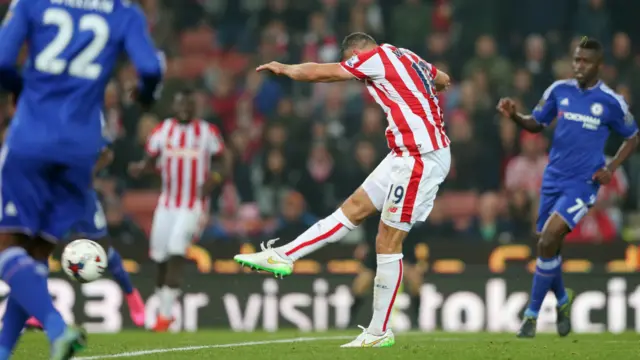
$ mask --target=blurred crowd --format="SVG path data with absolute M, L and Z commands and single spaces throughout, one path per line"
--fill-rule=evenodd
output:
M 198 116 L 217 125 L 224 137 L 233 169 L 226 183 L 216 191 L 210 224 L 202 238 L 221 240 L 277 235 L 290 240 L 318 218 L 330 214 L 366 177 L 388 152 L 384 136 L 387 119 L 360 83 L 312 84 L 298 83 L 253 71 L 256 65 L 273 60 L 289 63 L 339 61 L 341 39 L 350 32 L 365 31 L 380 41 L 409 48 L 453 77 L 453 88 L 440 96 L 453 155 L 452 169 L 428 221 L 415 231 L 429 241 L 458 239 L 493 242 L 528 241 L 533 232 L 539 187 L 552 132 L 537 135 L 522 133 L 511 121 L 499 117 L 494 109 L 499 96 L 515 96 L 523 112 L 530 112 L 547 86 L 555 80 L 571 77 L 571 53 L 581 36 L 594 36 L 605 45 L 607 56 L 603 76 L 606 82 L 625 97 L 633 110 L 640 101 L 640 59 L 637 47 L 640 43 L 640 28 L 635 23 L 635 14 L 640 13 L 640 1 L 621 0 L 180 0 L 141 0 L 156 44 L 169 58 L 163 97 L 152 114 L 141 114 L 123 90 L 136 81 L 134 70 L 124 61 L 107 89 L 105 111 L 111 133 L 115 135 L 115 161 L 97 183 L 103 194 L 112 232 L 123 231 L 122 196 L 159 187 L 157 176 L 133 180 L 126 174 L 127 164 L 143 157 L 145 139 L 158 122 L 171 115 L 171 98 L 176 91 L 185 87 L 197 89 Z M 637 188 L 640 160 L 637 156 L 616 174 L 614 182 L 600 193 L 598 204 L 571 237 L 573 241 L 604 242 L 618 239 L 625 224 L 623 213 L 631 213 L 638 209 Z M 364 226 L 359 236 L 372 239 L 376 220 Z M 622 140 L 613 136 L 605 151 L 612 157 Z M 2 113 L 3 125 L 10 119 L 8 109 Z

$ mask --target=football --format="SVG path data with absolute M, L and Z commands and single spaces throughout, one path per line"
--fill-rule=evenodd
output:
M 85 283 L 97 280 L 102 276 L 107 266 L 107 254 L 101 245 L 91 240 L 85 239 L 78 239 L 68 244 L 64 249 L 61 260 L 63 271 L 71 278 L 79 282 Z

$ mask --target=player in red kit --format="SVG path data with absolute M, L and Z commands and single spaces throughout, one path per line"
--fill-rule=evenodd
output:
M 446 89 L 450 77 L 422 59 L 412 51 L 387 44 L 378 45 L 372 37 L 363 33 L 353 33 L 342 40 L 343 62 L 325 64 L 309 63 L 289 65 L 274 62 L 258 67 L 257 71 L 269 71 L 298 81 L 317 82 L 332 82 L 356 79 L 364 82 L 370 94 L 385 112 L 388 120 L 386 135 L 390 153 L 351 196 L 331 215 L 319 221 L 292 242 L 277 248 L 272 248 L 273 240 L 268 242 L 259 253 L 236 255 L 235 260 L 241 264 L 283 276 L 292 274 L 294 261 L 330 243 L 337 242 L 369 216 L 381 210 L 381 219 L 376 240 L 377 265 L 374 289 L 373 317 L 368 327 L 353 341 L 342 347 L 389 347 L 396 342 L 389 325 L 389 320 L 397 292 L 403 277 L 402 244 L 414 223 L 425 221 L 432 209 L 438 188 L 449 172 L 450 160 L 449 140 L 445 133 L 442 112 L 435 92 Z
M 150 237 L 150 257 L 158 266 L 156 295 L 160 298 L 160 309 L 153 331 L 166 332 L 173 321 L 172 309 L 181 287 L 186 252 L 195 237 L 199 236 L 202 220 L 208 213 L 208 195 L 221 181 L 221 174 L 211 171 L 212 159 L 223 152 L 224 144 L 217 128 L 203 120 L 195 118 L 195 96 L 189 91 L 183 91 L 176 94 L 174 101 L 175 118 L 166 119 L 154 129 L 147 142 L 145 159 L 130 166 L 130 172 L 134 177 L 145 171 L 160 170 L 162 179 L 162 190 L 154 215 Z

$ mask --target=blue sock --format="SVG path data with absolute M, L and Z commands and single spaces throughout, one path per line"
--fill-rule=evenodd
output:
M 536 270 L 534 275 L 529 305 L 524 314 L 527 317 L 532 317 L 537 318 L 543 301 L 546 295 L 551 288 L 553 283 L 557 277 L 561 276 L 562 267 L 561 269 L 562 260 L 560 256 L 556 256 L 551 258 L 546 258 L 538 257 L 536 264 Z
M 9 294 L 6 307 L 5 314 L 2 320 L 2 328 L 0 331 L 0 360 L 8 359 L 12 352 L 29 317 L 29 316 L 22 307 L 18 304 L 14 298 Z M 41 263 L 48 268 L 48 260 Z
M 109 247 L 108 252 L 108 268 L 114 278 L 118 283 L 121 288 L 125 294 L 131 294 L 133 291 L 133 286 L 130 279 L 129 275 L 124 268 L 122 263 L 122 259 L 120 255 L 113 247 Z
M 2 320 L 2 328 L 0 331 L 0 359 L 5 360 L 9 358 L 18 340 L 26 322 L 28 320 L 29 316 L 10 294 L 7 301 L 5 314 Z
M 33 316 L 42 324 L 49 339 L 52 342 L 64 333 L 67 327 L 60 313 L 55 309 L 47 287 L 48 268 L 43 264 L 37 262 L 27 254 L 25 249 L 18 247 L 11 247 L 0 253 L 0 278 L 6 282 L 10 288 L 10 297 L 29 315 Z
M 555 277 L 551 285 L 551 288 L 557 300 L 557 308 L 567 303 L 569 299 L 564 285 L 563 279 L 562 272 L 559 272 Z

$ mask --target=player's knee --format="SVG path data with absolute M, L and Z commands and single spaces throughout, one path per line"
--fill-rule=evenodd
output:
M 344 202 L 341 208 L 346 217 L 355 225 L 359 225 L 368 217 L 377 211 L 375 207 L 364 190 L 359 188 Z
M 562 241 L 563 235 L 558 231 L 551 229 L 545 229 L 542 233 L 539 239 L 538 244 L 538 249 L 539 255 L 546 257 L 550 257 L 555 256 L 560 245 Z

